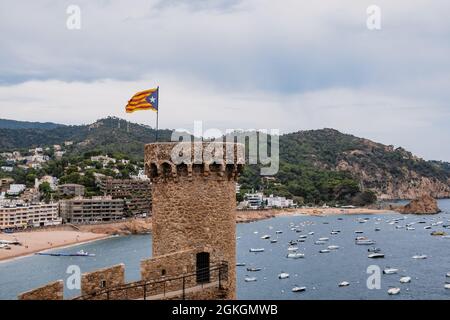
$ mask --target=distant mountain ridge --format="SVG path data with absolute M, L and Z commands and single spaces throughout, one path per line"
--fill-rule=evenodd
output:
M 273 182 L 262 184 L 257 166 L 247 166 L 239 182 L 247 189 L 263 187 L 268 192 L 304 200 L 304 202 L 328 203 L 338 201 L 343 197 L 347 200 L 366 190 L 371 190 L 381 199 L 410 199 L 426 193 L 438 198 L 450 197 L 450 163 L 438 161 L 427 161 L 417 157 L 402 148 L 397 148 L 339 132 L 333 129 L 322 129 L 318 130 L 302 131 L 280 135 L 280 169 Z M 155 141 L 156 132 L 153 128 L 113 117 L 108 117 L 87 125 L 10 129 L 0 128 L 0 152 L 62 143 L 69 140 L 75 142 L 68 156 L 79 156 L 86 152 L 121 153 L 136 159 L 143 159 L 144 145 Z M 172 130 L 159 130 L 159 141 L 170 141 Z
M 21 121 L 5 119 L 0 119 L 0 129 L 46 129 L 44 130 L 52 129 L 63 126 L 65 125 L 49 122 L 44 122 L 46 123 L 38 122 Z

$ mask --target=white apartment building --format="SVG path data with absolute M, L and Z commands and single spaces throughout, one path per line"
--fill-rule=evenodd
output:
M 266 202 L 267 206 L 267 207 L 278 208 L 284 208 L 293 207 L 294 205 L 293 200 L 291 199 L 287 199 L 284 197 L 280 197 L 271 195 L 268 197 L 264 197 L 264 200 L 262 201 Z
M 35 227 L 58 225 L 62 223 L 62 219 L 58 216 L 58 203 L 50 203 L 48 204 L 44 203 L 26 204 L 20 201 L 2 201 L 0 204 L 0 229 Z
M 263 204 L 263 194 L 261 193 L 254 193 L 252 194 L 245 194 L 245 198 L 248 208 L 253 209 L 259 209 Z
M 7 194 L 9 195 L 16 196 L 23 192 L 26 188 L 26 186 L 22 184 L 12 184 L 9 186 L 9 190 L 7 190 Z

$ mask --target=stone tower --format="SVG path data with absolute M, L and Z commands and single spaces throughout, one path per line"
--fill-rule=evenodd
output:
M 183 142 L 179 143 L 156 143 L 145 145 L 145 164 L 146 172 L 152 182 L 153 220 L 153 257 L 173 255 L 188 250 L 195 250 L 196 254 L 191 263 L 196 265 L 184 269 L 193 270 L 224 261 L 228 263 L 228 281 L 226 298 L 235 299 L 236 277 L 235 269 L 236 261 L 236 231 L 235 212 L 236 202 L 235 183 L 244 163 L 244 150 L 241 144 L 214 142 L 202 142 L 190 143 Z M 184 150 L 184 157 L 181 162 L 177 156 L 181 154 L 180 148 Z M 179 260 L 180 264 L 186 263 Z

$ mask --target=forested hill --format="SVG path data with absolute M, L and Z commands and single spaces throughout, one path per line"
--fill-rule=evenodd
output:
M 282 195 L 307 203 L 328 203 L 343 202 L 364 203 L 372 199 L 371 190 L 381 199 L 406 198 L 413 198 L 422 193 L 430 193 L 435 197 L 450 197 L 450 164 L 436 161 L 426 161 L 401 148 L 385 145 L 330 129 L 301 131 L 280 136 L 280 170 L 274 178 L 261 179 L 257 166 L 247 166 L 240 180 L 243 190 L 262 189 L 267 193 Z M 65 157 L 78 156 L 91 152 L 115 154 L 119 153 L 138 160 L 142 160 L 144 144 L 155 141 L 155 130 L 147 126 L 128 122 L 122 119 L 110 117 L 89 125 L 69 126 L 57 126 L 53 128 L 30 128 L 10 129 L 0 128 L 0 151 L 26 150 L 32 147 L 39 147 L 63 144 L 65 140 L 75 142 Z M 159 130 L 160 141 L 169 141 L 173 130 Z
M 143 145 L 155 141 L 156 134 L 155 130 L 147 126 L 142 125 L 129 122 L 120 118 L 108 117 L 110 118 L 101 119 L 92 124 L 87 125 L 67 126 L 62 126 L 51 129 L 0 129 L 0 151 L 10 151 L 14 149 L 28 149 L 32 147 L 45 146 L 50 146 L 56 144 L 62 144 L 66 141 L 74 141 L 74 146 L 70 152 L 78 154 L 86 152 L 99 151 L 106 153 L 123 153 L 132 158 L 143 158 Z M 171 136 L 172 130 L 159 130 L 159 136 L 162 141 L 169 141 Z
M 0 129 L 52 129 L 63 126 L 64 125 L 48 122 L 43 123 L 41 122 L 36 122 L 20 121 L 4 119 L 0 119 Z

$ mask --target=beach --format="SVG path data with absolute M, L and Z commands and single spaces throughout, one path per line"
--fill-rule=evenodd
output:
M 0 239 L 10 241 L 18 241 L 23 245 L 11 245 L 11 250 L 0 249 L 0 261 L 7 260 L 36 253 L 45 250 L 58 248 L 85 243 L 109 237 L 109 234 L 63 230 L 50 230 L 41 230 L 23 232 L 19 232 L 11 234 L 0 233 Z
M 393 211 L 381 209 L 363 208 L 336 208 L 330 207 L 326 208 L 322 207 L 312 207 L 308 208 L 298 208 L 280 209 L 258 210 L 236 210 L 236 219 L 237 223 L 244 223 L 267 219 L 279 216 L 297 216 L 301 215 L 316 216 L 343 215 L 372 214 L 377 214 L 396 213 Z

